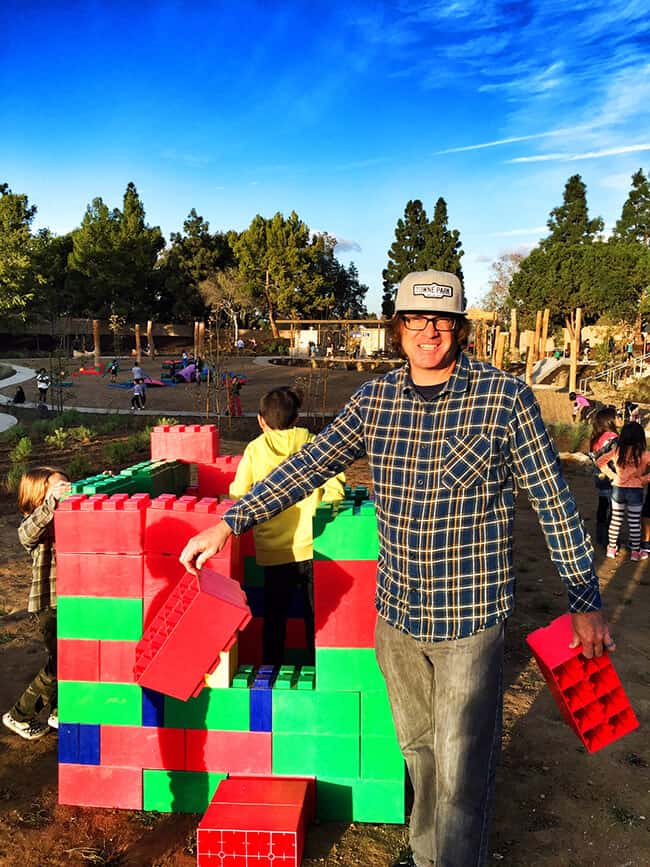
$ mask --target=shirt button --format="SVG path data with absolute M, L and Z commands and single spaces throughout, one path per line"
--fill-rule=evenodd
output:
M 421 478 L 420 477 L 417 481 L 417 485 L 418 487 L 422 487 L 424 484 L 424 480 Z

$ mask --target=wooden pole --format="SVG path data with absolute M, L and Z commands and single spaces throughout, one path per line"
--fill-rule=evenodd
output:
M 533 370 L 535 359 L 535 353 L 534 348 L 537 344 L 537 341 L 534 336 L 532 338 L 529 332 L 527 343 L 526 372 L 526 382 L 531 388 L 533 384 Z
M 503 369 L 503 360 L 506 343 L 508 336 L 507 332 L 503 332 L 498 335 L 495 354 L 494 365 L 499 369 Z
M 550 313 L 549 308 L 544 308 L 543 318 L 542 333 L 541 335 L 539 357 L 543 359 L 546 355 L 546 346 L 548 337 L 549 319 Z
M 511 311 L 510 345 L 510 356 L 513 361 L 519 360 L 518 337 L 517 311 L 514 307 Z
M 493 341 L 491 361 L 494 365 L 496 360 L 497 354 L 497 346 L 500 338 L 501 332 L 501 326 L 497 324 L 493 332 Z
M 576 308 L 575 319 L 575 327 L 574 336 L 570 346 L 570 364 L 569 387 L 570 392 L 576 392 L 577 374 L 577 365 L 581 334 L 581 330 L 582 312 L 581 308 Z
M 198 325 L 198 340 L 197 353 L 195 356 L 195 358 L 203 357 L 204 350 L 205 334 L 205 322 L 200 321 Z
M 536 316 L 536 322 L 534 340 L 532 348 L 533 352 L 533 361 L 536 361 L 538 357 L 539 345 L 541 332 L 542 318 L 542 311 L 538 309 Z
M 137 322 L 134 327 L 135 333 L 135 359 L 137 364 L 140 365 L 141 363 L 141 347 L 140 326 Z
M 148 320 L 147 325 L 147 341 L 149 349 L 149 357 L 153 359 L 155 352 L 153 337 L 153 325 L 152 320 Z
M 100 361 L 101 350 L 100 343 L 100 339 L 99 320 L 94 319 L 92 322 L 93 335 L 94 347 L 94 360 L 95 368 L 99 368 L 101 362 Z
M 194 323 L 193 346 L 193 354 L 195 359 L 198 351 L 198 327 L 199 323 L 195 319 Z

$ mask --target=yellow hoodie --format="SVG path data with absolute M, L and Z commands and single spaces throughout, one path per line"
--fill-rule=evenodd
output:
M 345 480 L 344 474 L 339 474 L 302 501 L 264 523 L 254 527 L 257 563 L 263 566 L 278 565 L 291 562 L 299 562 L 313 558 L 312 517 L 320 501 L 330 502 L 342 499 L 344 495 L 343 485 Z M 255 484 L 263 479 L 275 468 L 313 438 L 313 434 L 303 427 L 294 427 L 284 430 L 268 430 L 249 443 L 244 452 L 229 490 L 232 497 L 239 498 L 248 493 Z

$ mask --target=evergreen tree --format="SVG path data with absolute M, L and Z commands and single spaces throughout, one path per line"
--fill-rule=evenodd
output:
M 586 193 L 586 186 L 578 173 L 568 179 L 565 187 L 562 205 L 553 209 L 547 222 L 550 234 L 547 238 L 542 241 L 541 245 L 545 250 L 556 244 L 578 244 L 592 242 L 604 226 L 603 220 L 599 217 L 589 220 Z
M 650 183 L 641 168 L 632 177 L 632 187 L 622 209 L 621 218 L 617 221 L 613 236 L 613 241 L 639 242 L 647 246 L 650 242 Z
M 32 296 L 37 281 L 32 264 L 33 240 L 30 227 L 36 213 L 36 206 L 30 206 L 26 195 L 13 193 L 5 182 L 0 187 L 0 315 L 23 313 L 26 305 Z
M 392 315 L 394 308 L 394 293 L 396 285 L 409 273 L 413 271 L 424 270 L 424 255 L 429 227 L 428 217 L 421 201 L 416 199 L 407 201 L 403 218 L 398 219 L 395 231 L 395 239 L 388 253 L 388 263 L 382 274 L 384 291 L 382 303 L 382 313 L 386 316 Z
M 433 218 L 429 224 L 427 230 L 421 270 L 431 269 L 444 271 L 455 274 L 463 283 L 463 274 L 460 260 L 463 254 L 459 231 L 448 229 L 448 220 L 447 205 L 445 199 L 441 197 L 436 202 Z

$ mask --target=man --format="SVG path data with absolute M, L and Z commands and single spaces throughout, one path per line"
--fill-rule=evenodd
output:
M 240 533 L 293 504 L 362 455 L 367 454 L 372 475 L 380 541 L 377 582 L 376 655 L 387 684 L 396 730 L 415 791 L 409 831 L 412 852 L 396 863 L 421 867 L 474 867 L 485 863 L 496 764 L 501 738 L 503 627 L 513 607 L 514 577 L 512 573 L 511 546 L 515 484 L 527 491 L 547 538 L 552 558 L 568 588 L 574 628 L 573 647 L 581 643 L 588 658 L 614 646 L 603 616 L 590 545 L 531 390 L 520 379 L 470 358 L 461 350 L 469 332 L 461 283 L 454 274 L 431 271 L 409 274 L 399 286 L 391 329 L 408 364 L 362 386 L 330 425 L 229 510 L 217 526 L 190 539 L 180 558 L 186 568 L 196 569 L 222 548 L 231 532 Z

